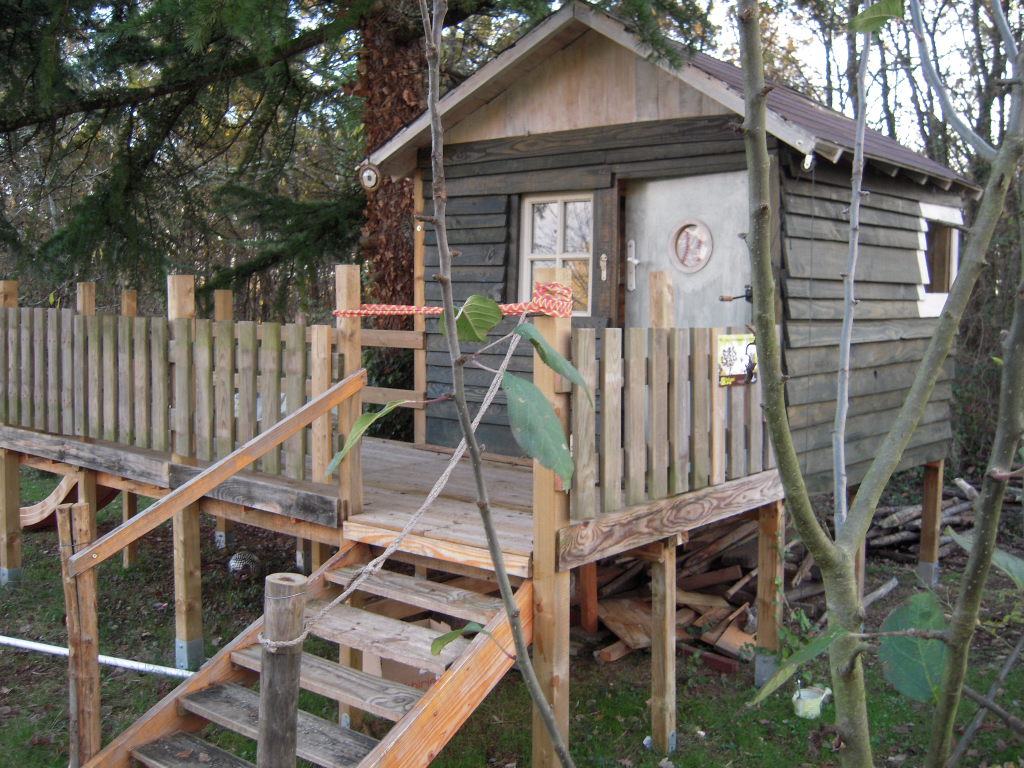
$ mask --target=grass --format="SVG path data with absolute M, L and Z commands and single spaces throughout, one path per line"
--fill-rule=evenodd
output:
M 827 704 L 821 721 L 799 720 L 791 710 L 792 684 L 755 710 L 744 706 L 754 693 L 749 668 L 734 676 L 721 676 L 686 657 L 678 658 L 678 750 L 666 760 L 643 747 L 649 732 L 649 654 L 638 651 L 613 664 L 599 664 L 591 655 L 597 646 L 579 640 L 571 667 L 571 744 L 580 768 L 678 768 L 702 766 L 750 768 L 836 764 L 833 705 Z M 169 524 L 143 539 L 136 565 L 125 571 L 117 557 L 100 566 L 101 653 L 174 666 L 173 594 Z M 67 763 L 67 660 L 0 646 L 0 763 L 25 768 L 47 768 Z M 530 752 L 530 705 L 515 671 L 503 680 L 433 764 L 441 768 L 526 768 Z M 55 531 L 38 531 L 24 535 L 24 583 L 0 594 L 0 633 L 65 646 L 64 611 Z M 869 654 L 867 667 L 871 719 L 878 766 L 919 766 L 928 741 L 928 707 L 903 698 L 885 683 L 879 664 Z M 211 523 L 204 519 L 203 592 L 207 655 L 211 655 L 260 613 L 262 593 L 260 581 L 237 581 L 228 574 L 226 563 L 230 553 L 213 549 Z M 971 670 L 972 686 L 984 691 L 1024 625 L 1024 600 L 1006 579 L 995 576 L 989 588 Z M 177 684 L 173 679 L 103 667 L 101 675 L 104 739 L 110 739 Z M 962 766 L 1024 766 L 1024 750 L 992 716 Z M 258 554 L 266 571 L 289 569 L 292 561 L 290 538 L 239 527 L 240 546 Z M 869 625 L 877 625 L 897 602 L 916 588 L 910 569 L 872 562 L 869 569 L 869 587 L 897 574 L 902 587 L 869 615 Z M 1011 711 L 1021 711 L 1024 700 L 1024 667 L 1022 663 L 1010 678 L 999 700 Z M 25 503 L 45 496 L 57 480 L 34 470 L 22 472 Z M 948 602 L 958 580 L 955 560 L 945 566 L 940 598 Z M 335 716 L 334 704 L 306 694 L 302 706 L 326 717 Z M 805 682 L 828 682 L 823 659 L 800 672 Z M 252 742 L 218 731 L 212 737 L 221 744 L 240 746 L 254 759 Z M 100 514 L 101 533 L 120 521 L 120 506 L 114 503 Z M 388 725 L 371 717 L 365 727 L 380 736 Z M 966 723 L 976 708 L 965 702 L 961 721 Z M 801 639 L 799 625 L 789 627 L 792 637 Z M 1020 547 L 1020 530 L 1007 533 Z

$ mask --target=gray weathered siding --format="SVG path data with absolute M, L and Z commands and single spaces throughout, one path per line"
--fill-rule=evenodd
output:
M 920 201 L 959 206 L 958 196 L 869 172 L 864 187 L 871 192 L 862 202 L 861 246 L 855 293 L 860 302 L 856 308 L 852 357 L 850 414 L 847 430 L 847 453 L 850 484 L 859 483 L 903 400 L 936 321 L 918 316 L 919 259 L 926 222 L 921 216 Z M 842 277 L 848 257 L 849 176 L 826 167 L 810 172 L 797 171 L 784 161 L 781 174 L 783 238 L 784 355 L 789 380 L 787 385 L 788 409 L 797 452 L 812 492 L 831 489 L 831 440 L 842 307 Z M 918 429 L 908 445 L 902 468 L 944 458 L 950 438 L 949 406 L 952 363 L 945 368 Z

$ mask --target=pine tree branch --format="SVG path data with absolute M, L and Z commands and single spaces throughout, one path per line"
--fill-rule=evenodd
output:
M 172 94 L 199 89 L 258 71 L 293 58 L 357 28 L 360 18 L 374 6 L 373 0 L 355 0 L 339 18 L 298 35 L 291 40 L 277 47 L 265 58 L 252 55 L 225 62 L 208 63 L 195 74 L 185 77 L 174 77 L 149 86 L 98 90 L 49 105 L 31 104 L 21 108 L 8 104 L 0 110 L 0 133 L 6 133 L 37 124 L 55 121 L 79 113 L 116 109 L 139 104 Z

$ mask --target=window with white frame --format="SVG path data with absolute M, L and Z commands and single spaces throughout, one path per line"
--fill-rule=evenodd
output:
M 921 268 L 923 285 L 919 290 L 919 312 L 921 317 L 938 317 L 958 269 L 959 245 L 959 229 L 963 221 L 961 209 L 921 202 L 921 208 L 926 227 Z
M 574 315 L 587 316 L 591 315 L 593 232 L 593 197 L 589 194 L 530 195 L 523 200 L 521 259 L 519 290 L 521 300 L 525 301 L 531 298 L 535 269 L 547 267 L 564 267 L 570 269 Z

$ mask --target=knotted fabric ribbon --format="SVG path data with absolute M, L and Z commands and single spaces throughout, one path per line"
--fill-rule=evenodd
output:
M 499 305 L 503 315 L 521 315 L 525 313 L 539 313 L 554 317 L 570 317 L 572 313 L 572 288 L 559 283 L 543 283 L 535 282 L 533 296 L 529 302 Z M 364 304 L 358 309 L 336 310 L 332 313 L 337 317 L 360 317 L 410 315 L 441 315 L 444 308 L 436 306 Z

